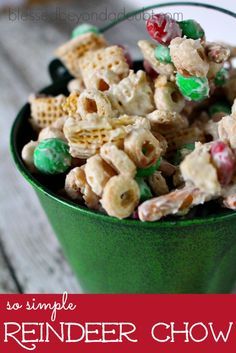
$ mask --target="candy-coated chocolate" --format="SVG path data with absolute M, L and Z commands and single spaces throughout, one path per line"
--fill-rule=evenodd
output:
M 195 143 L 186 143 L 188 144 L 184 144 L 182 147 L 177 150 L 175 155 L 173 159 L 173 164 L 177 166 L 182 162 L 185 157 L 195 149 Z
M 217 169 L 218 175 L 219 180 L 222 185 L 228 185 L 232 180 L 235 170 L 236 164 L 235 157 L 232 151 L 229 147 L 228 145 L 221 141 L 218 141 L 214 142 L 211 148 L 211 155 L 213 163 Z
M 72 32 L 72 38 L 73 38 L 77 37 L 86 33 L 91 33 L 89 32 L 98 33 L 96 34 L 100 33 L 99 28 L 90 24 L 85 23 L 76 27 Z
M 143 202 L 153 197 L 151 190 L 148 185 L 144 180 L 144 179 L 140 177 L 136 177 L 135 179 L 139 187 L 140 191 L 140 201 Z
M 218 86 L 223 86 L 227 81 L 229 77 L 229 73 L 227 69 L 223 68 L 216 74 L 214 81 L 215 85 Z
M 170 49 L 168 47 L 161 44 L 160 44 L 156 47 L 155 52 L 155 56 L 157 60 L 163 63 L 171 63 L 172 61 L 170 54 Z
M 219 113 L 225 113 L 226 115 L 231 114 L 231 108 L 229 104 L 224 102 L 218 102 L 220 103 L 216 103 L 210 106 L 209 111 L 211 117 L 216 114 Z
M 154 174 L 155 171 L 159 169 L 161 162 L 161 157 L 155 164 L 147 168 L 139 168 L 138 167 L 136 176 L 139 177 L 147 177 L 153 174 Z
M 182 31 L 182 35 L 195 40 L 200 39 L 204 37 L 205 33 L 203 29 L 199 23 L 194 20 L 190 19 L 188 20 L 187 20 L 179 22 L 178 23 Z
M 152 38 L 161 44 L 168 45 L 170 44 L 171 40 L 177 37 L 181 37 L 182 33 L 182 31 L 180 27 L 176 21 L 169 16 L 168 16 L 164 14 L 158 14 L 151 16 L 147 21 L 146 26 L 149 33 Z
M 70 167 L 72 159 L 71 155 L 69 153 L 69 149 L 68 144 L 64 141 L 60 139 L 56 138 L 47 139 L 40 142 L 36 148 L 34 152 L 34 164 L 37 169 L 44 174 L 54 175 L 55 174 L 59 174 L 63 173 Z
M 176 82 L 179 89 L 182 94 L 187 100 L 192 101 L 201 101 L 208 97 L 209 95 L 209 89 L 210 91 L 208 79 L 204 77 L 197 77 L 193 76 L 189 77 L 186 77 L 178 73 L 177 72 L 176 78 Z

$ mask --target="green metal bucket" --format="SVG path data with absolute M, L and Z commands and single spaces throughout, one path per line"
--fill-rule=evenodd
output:
M 67 200 L 55 194 L 48 178 L 43 182 L 29 172 L 22 162 L 21 151 L 24 144 L 34 137 L 33 132 L 28 121 L 30 113 L 30 105 L 26 104 L 19 113 L 12 128 L 11 137 L 11 149 L 16 166 L 29 183 L 33 186 L 62 246 L 65 254 L 80 282 L 84 291 L 88 293 L 228 293 L 232 291 L 236 278 L 236 214 L 229 211 L 199 219 L 186 220 L 164 221 L 153 223 L 144 223 L 134 220 L 120 220 L 92 211 Z M 56 82 L 42 91 L 47 94 L 56 95 L 60 93 L 66 93 L 66 86 L 70 77 L 63 71 L 58 61 L 54 61 L 50 66 L 50 72 Z M 234 13 L 205 4 L 193 4 L 196 6 L 209 7 L 236 17 Z M 186 2 L 155 5 L 148 8 L 177 5 L 194 5 Z M 136 63 L 136 69 L 141 64 Z M 60 180 L 54 181 L 60 184 Z

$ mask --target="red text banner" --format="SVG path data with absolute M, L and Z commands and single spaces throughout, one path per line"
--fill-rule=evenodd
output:
M 236 353 L 236 295 L 69 295 L 65 293 L 61 295 L 0 295 L 0 353 L 20 353 L 29 352 L 46 353 L 51 352 L 64 353 L 134 353 Z

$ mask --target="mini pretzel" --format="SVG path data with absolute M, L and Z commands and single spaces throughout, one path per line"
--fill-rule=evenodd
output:
M 92 52 L 88 52 L 84 57 L 79 60 L 80 68 L 83 79 L 87 88 L 91 87 L 90 81 L 92 80 L 95 73 L 100 70 L 110 71 L 114 73 L 113 78 L 115 82 L 122 79 L 128 75 L 129 71 L 129 66 L 124 55 L 123 49 L 118 46 L 112 46 Z M 110 85 L 113 82 L 109 82 Z M 114 79 L 115 75 L 117 77 Z
M 171 177 L 176 173 L 177 167 L 166 160 L 164 159 L 162 159 L 159 169 L 165 177 Z
M 179 38 L 179 37 L 172 40 L 170 46 L 169 45 L 170 50 L 170 54 L 173 62 L 178 72 L 186 76 L 206 77 L 209 69 L 209 65 L 206 59 L 205 53 L 204 49 L 199 40 L 188 39 L 184 38 Z
M 223 203 L 225 207 L 234 211 L 236 211 L 236 193 L 231 195 L 230 195 L 223 199 Z
M 175 112 L 166 111 L 162 110 L 156 110 L 151 113 L 147 115 L 147 117 L 151 124 L 152 129 L 156 130 L 157 131 L 162 131 L 159 129 L 163 128 L 163 129 L 168 131 L 173 128 L 174 130 L 182 128 L 184 128 L 188 127 L 189 123 L 187 118 L 186 117 Z
M 124 150 L 139 168 L 143 168 L 148 167 L 154 164 L 160 157 L 162 152 L 160 143 L 153 135 L 150 131 L 142 128 L 137 129 L 133 129 L 125 139 L 124 142 Z
M 29 99 L 31 110 L 32 125 L 38 129 L 41 129 L 45 127 L 49 126 L 55 121 L 60 118 L 65 114 L 62 108 L 62 106 L 65 102 L 66 101 L 66 97 L 64 95 L 60 95 L 56 97 L 39 97 L 31 96 Z
M 164 195 L 169 193 L 169 188 L 166 182 L 166 180 L 163 176 L 161 172 L 157 171 L 155 173 L 148 177 L 148 183 L 150 186 L 154 195 L 157 196 L 159 196 Z
M 37 170 L 34 165 L 34 151 L 38 144 L 38 142 L 36 141 L 31 141 L 25 145 L 22 150 L 21 155 L 22 159 L 27 167 L 31 172 L 36 172 Z
M 236 47 L 227 43 L 223 42 L 219 43 L 221 44 L 225 47 L 227 47 L 230 51 L 230 59 L 232 59 L 236 57 Z
M 201 191 L 197 188 L 192 186 L 187 186 L 182 189 L 176 190 L 166 195 L 151 199 L 145 202 L 139 206 L 138 211 L 139 217 L 141 221 L 151 221 L 151 222 L 160 220 L 160 219 L 169 215 L 174 215 L 180 213 L 186 213 L 186 211 L 195 206 L 203 203 L 211 199 L 209 195 Z
M 41 130 L 39 134 L 38 139 L 39 142 L 46 139 L 54 138 L 58 138 L 64 140 L 66 140 L 64 135 L 62 131 L 51 126 L 49 126 Z
M 77 200 L 82 201 L 80 200 L 84 199 L 86 206 L 92 209 L 99 209 L 99 197 L 93 192 L 91 188 L 87 182 L 85 173 L 84 168 L 84 166 L 80 167 L 77 167 L 71 170 L 66 177 L 65 186 L 65 190 L 68 196 L 73 200 Z
M 107 183 L 104 189 L 103 195 L 101 201 L 102 206 L 106 211 L 108 215 L 116 217 L 120 219 L 126 218 L 130 216 L 133 212 L 139 203 L 140 193 L 138 185 L 135 180 L 125 175 L 119 175 L 111 178 Z
M 223 64 L 219 64 L 211 61 L 209 63 L 209 70 L 207 76 L 209 80 L 213 80 L 217 74 L 221 69 L 223 66 Z
M 169 78 L 173 75 L 174 71 L 174 67 L 172 64 L 168 64 L 162 63 L 157 60 L 155 56 L 155 51 L 156 45 L 153 43 L 146 40 L 139 40 L 138 45 L 141 50 L 145 60 L 147 60 L 154 70 L 159 74 L 167 76 Z
M 125 152 L 118 148 L 115 144 L 111 143 L 107 143 L 101 147 L 100 154 L 103 159 L 114 169 L 115 169 L 117 173 L 128 176 L 132 178 L 135 176 L 136 172 L 136 167 L 132 160 L 131 160 Z
M 69 82 L 67 86 L 69 92 L 71 93 L 75 91 L 78 92 L 82 92 L 85 88 L 84 83 L 82 79 L 83 78 L 78 78 L 74 79 L 70 81 Z
M 195 150 L 185 157 L 184 161 L 180 164 L 180 169 L 184 179 L 187 182 L 191 182 L 194 186 L 198 188 L 202 191 L 214 196 L 219 196 L 221 192 L 221 186 L 218 180 L 217 171 L 215 167 L 211 161 L 210 148 L 211 144 L 205 144 L 197 143 L 195 149 Z
M 212 61 L 219 64 L 223 63 L 229 59 L 230 55 L 230 49 L 225 46 L 224 45 L 212 42 L 210 43 L 206 43 L 205 47 L 206 53 L 210 61 Z
M 86 119 L 87 115 L 95 113 L 100 117 L 108 117 L 110 118 L 114 116 L 114 113 L 112 109 L 111 104 L 109 100 L 106 95 L 102 92 L 98 91 L 94 89 L 89 89 L 91 90 L 84 90 L 81 94 L 78 99 L 78 105 L 77 112 L 81 117 L 82 119 Z
M 132 115 L 145 115 L 153 111 L 154 109 L 153 92 L 150 84 L 148 80 L 145 72 L 140 70 L 136 74 L 131 70 L 128 77 L 125 78 L 115 85 L 112 85 L 108 93 L 110 99 L 114 108 L 121 113 L 124 113 Z
M 106 184 L 111 177 L 115 175 L 115 174 L 114 170 L 98 155 L 96 155 L 91 157 L 86 161 L 85 168 L 86 179 L 92 190 L 96 195 L 101 196 L 102 196 L 103 191 Z
M 83 57 L 87 52 L 94 51 L 107 46 L 107 44 L 103 36 L 99 34 L 93 33 L 87 33 L 73 39 L 59 47 L 56 52 L 56 56 L 62 61 L 72 75 L 77 78 L 81 76 L 80 72 L 79 59 Z
M 221 121 L 218 124 L 218 130 L 220 139 L 225 142 L 230 144 L 230 145 L 232 149 L 236 149 L 236 117 L 233 113 L 232 115 L 223 117 Z
M 178 188 L 182 188 L 183 187 L 185 183 L 183 178 L 179 167 L 177 167 L 175 173 L 173 175 L 173 183 L 174 187 Z
M 185 100 L 174 83 L 170 82 L 165 82 L 164 84 L 160 81 L 159 77 L 155 82 L 155 88 L 154 99 L 156 107 L 159 110 L 170 112 L 175 112 L 180 113 L 183 109 L 185 105 Z

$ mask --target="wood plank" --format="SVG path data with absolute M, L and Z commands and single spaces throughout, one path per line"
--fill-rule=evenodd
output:
M 0 250 L 0 294 L 11 293 L 17 293 L 19 292 L 17 287 L 13 279 L 10 271 Z
M 13 70 L 18 72 L 18 77 L 28 85 L 28 93 L 35 92 L 44 86 L 50 83 L 50 79 L 47 70 L 48 64 L 54 57 L 54 51 L 57 46 L 67 40 L 67 34 L 61 35 L 56 28 L 46 23 L 43 26 L 37 22 L 33 24 L 33 31 L 31 22 L 24 23 L 20 21 L 16 22 L 10 22 L 7 16 L 2 15 L 0 18 L 0 31 L 1 55 L 3 51 L 6 58 L 11 62 Z M 27 46 L 23 44 L 27 42 Z
M 67 291 L 71 293 L 77 293 L 81 291 L 78 284 L 62 254 L 62 251 L 32 189 L 23 179 L 16 170 L 9 152 L 9 131 L 17 111 L 27 98 L 28 94 L 44 80 L 44 86 L 48 74 L 39 74 L 38 68 L 39 61 L 38 52 L 31 51 L 33 64 L 27 65 L 29 52 L 19 55 L 19 62 L 17 62 L 18 43 L 25 43 L 27 37 L 27 46 L 33 48 L 35 38 L 27 35 L 23 41 L 24 35 L 18 26 L 14 26 L 13 45 L 5 50 L 0 37 L 0 59 L 3 69 L 1 73 L 0 88 L 1 92 L 0 99 L 0 131 L 2 131 L 0 142 L 0 178 L 1 182 L 0 195 L 0 218 L 1 240 L 8 258 L 11 263 L 19 282 L 26 293 L 43 293 L 48 292 L 53 293 Z M 10 24 L 0 19 L 0 31 L 3 30 L 2 24 L 9 28 Z M 43 47 L 45 37 L 41 36 L 40 46 Z M 24 67 L 21 66 L 24 58 Z

